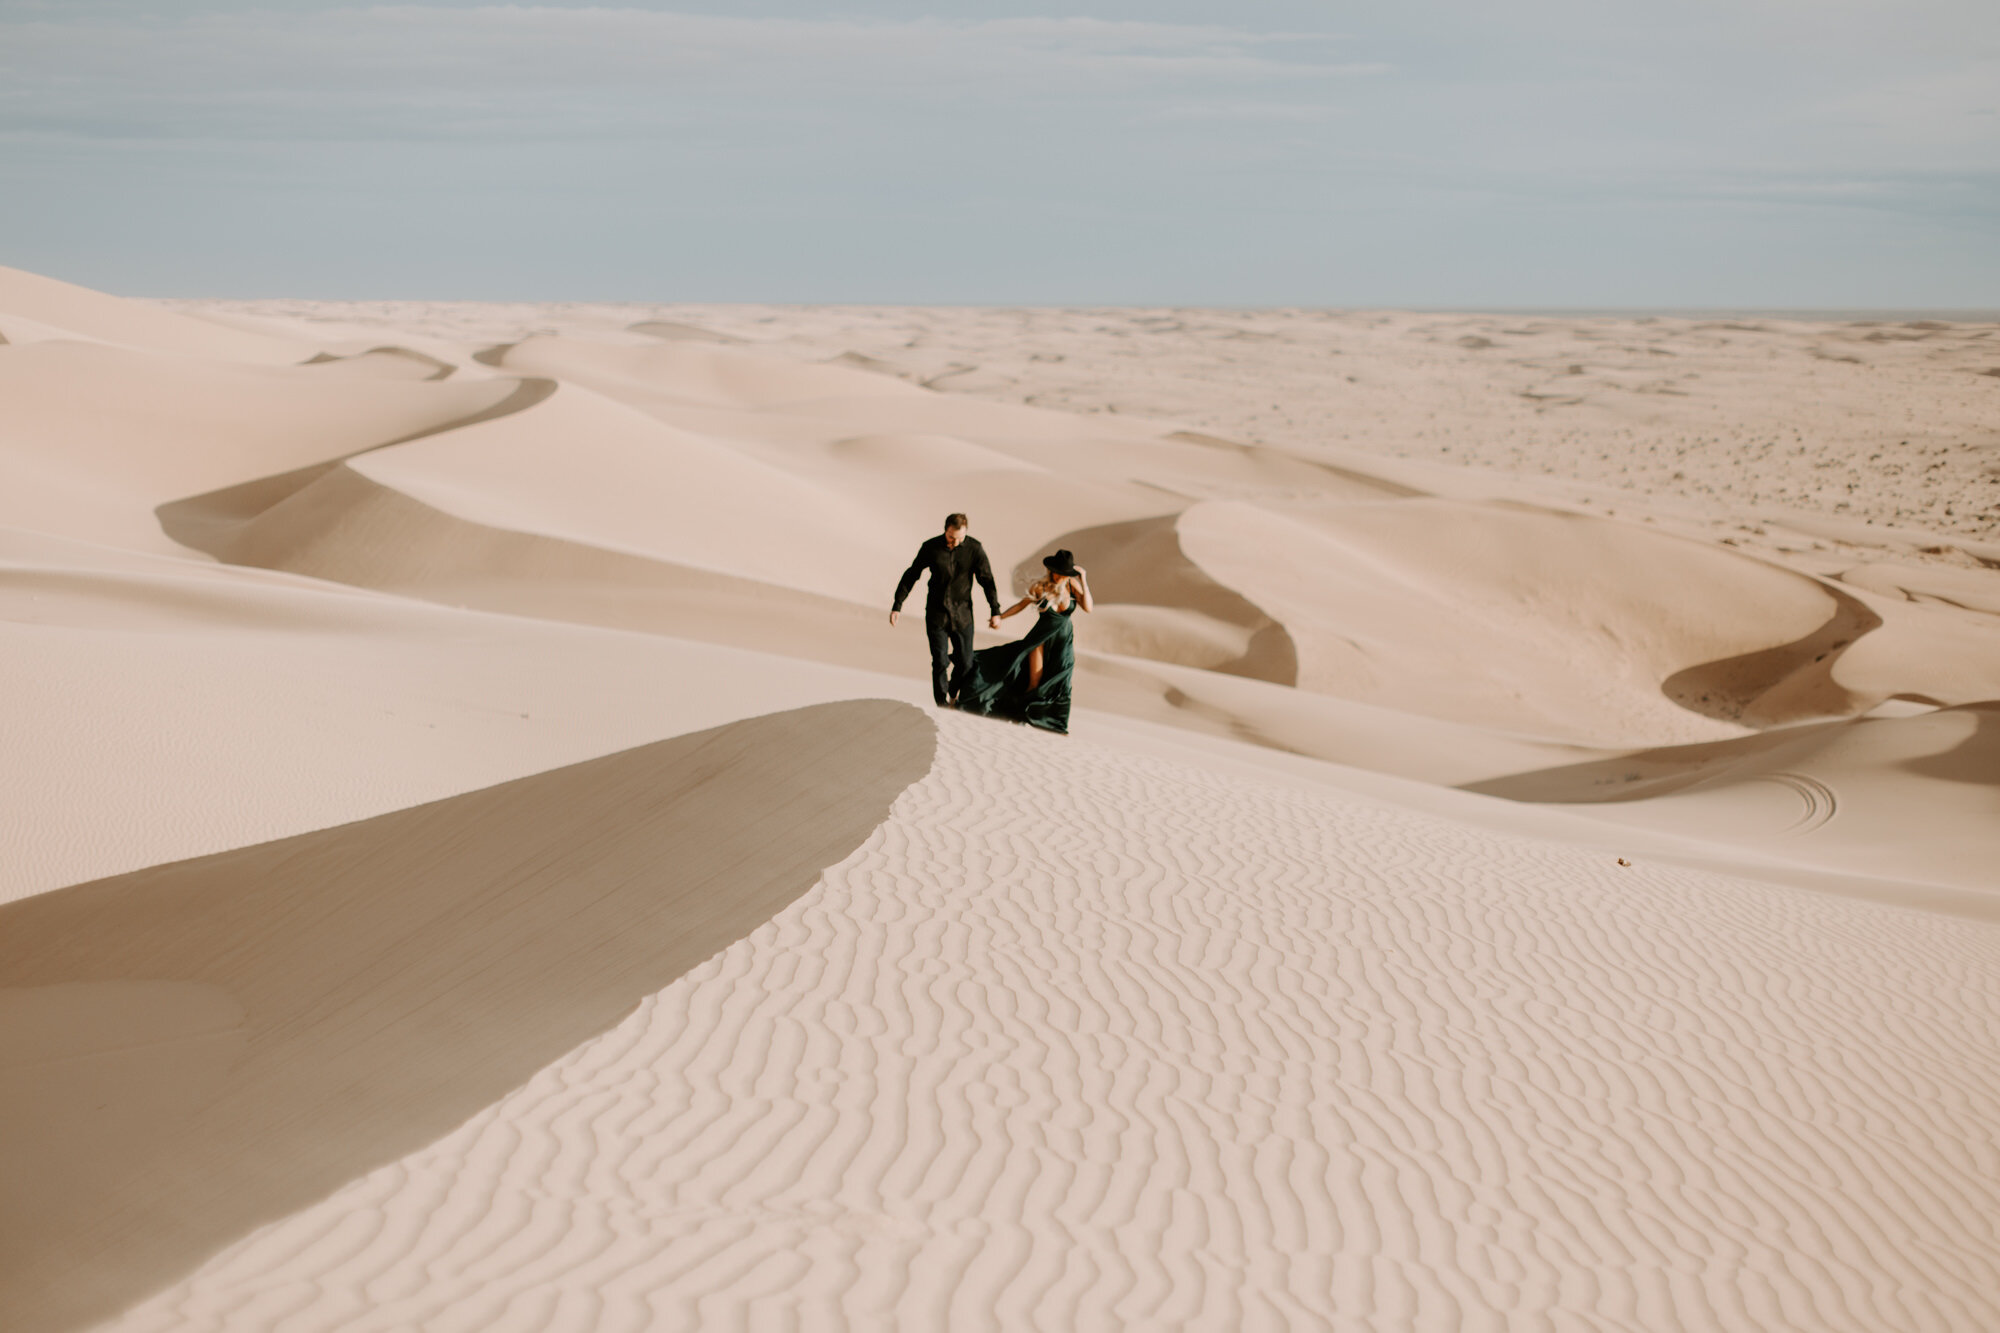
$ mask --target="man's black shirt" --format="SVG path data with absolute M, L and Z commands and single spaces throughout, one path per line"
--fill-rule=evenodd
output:
M 981 544 L 967 534 L 955 548 L 947 545 L 942 533 L 924 542 L 898 584 L 892 609 L 899 611 L 920 575 L 929 570 L 926 606 L 927 622 L 940 622 L 959 627 L 971 625 L 973 618 L 971 593 L 973 578 L 977 578 L 995 617 L 1001 609 L 990 564 Z

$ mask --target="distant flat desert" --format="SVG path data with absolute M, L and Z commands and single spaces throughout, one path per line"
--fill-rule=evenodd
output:
M 10 1330 L 1353 1329 L 1992 1330 L 2000 1316 L 2000 323 L 1914 317 L 134 300 L 0 269 L 0 810 L 0 1326 Z M 1069 736 L 933 707 L 920 609 L 888 623 L 898 576 L 947 512 L 966 511 L 1009 601 L 1060 547 L 1090 572 Z

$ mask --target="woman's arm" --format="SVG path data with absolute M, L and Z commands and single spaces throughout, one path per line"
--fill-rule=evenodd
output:
M 990 623 L 995 624 L 1001 619 L 1009 618 L 1032 604 L 1035 599 L 1024 597 L 1006 610 L 998 614 Z
M 1078 605 L 1087 613 L 1093 611 L 1093 600 L 1087 582 L 1086 571 L 1079 567 L 1076 575 L 1073 580 L 1076 589 Z

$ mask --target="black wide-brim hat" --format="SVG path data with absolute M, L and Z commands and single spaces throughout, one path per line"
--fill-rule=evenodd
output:
M 1051 555 L 1044 558 L 1043 563 L 1051 573 L 1066 576 L 1074 576 L 1077 572 L 1072 552 L 1067 549 L 1059 549 Z

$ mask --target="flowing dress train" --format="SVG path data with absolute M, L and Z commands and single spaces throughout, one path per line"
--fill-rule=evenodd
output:
M 1035 623 L 1021 640 L 978 650 L 956 705 L 963 710 L 981 715 L 1004 717 L 1061 734 L 1067 734 L 1075 660 L 1071 619 L 1076 603 L 1072 601 L 1060 611 L 1044 604 Z M 1043 648 L 1043 678 L 1032 690 L 1028 686 L 1028 661 L 1037 646 Z

